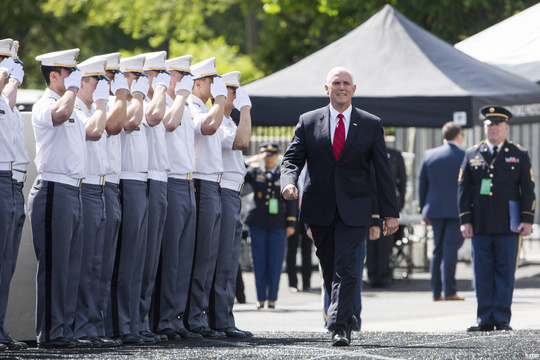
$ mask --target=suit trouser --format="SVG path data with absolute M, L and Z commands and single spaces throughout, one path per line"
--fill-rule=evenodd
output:
M 460 224 L 458 219 L 430 219 L 434 235 L 434 247 L 433 254 L 430 265 L 431 275 L 430 285 L 433 296 L 437 298 L 441 296 L 443 290 L 446 297 L 457 294 L 457 283 L 455 277 L 457 258 L 457 253 L 464 241 L 463 237 L 460 230 Z
M 139 309 L 143 272 L 143 263 L 145 256 L 147 233 L 147 185 L 145 181 L 121 179 L 120 184 L 122 211 L 122 221 L 118 238 L 116 254 L 111 284 L 111 300 L 108 311 L 112 321 L 112 332 L 107 336 L 118 336 L 139 333 Z
M 177 330 L 185 327 L 182 321 L 186 307 L 192 266 L 195 242 L 196 208 L 193 181 L 173 178 L 168 179 L 168 203 L 161 245 L 161 249 L 151 309 L 149 313 L 149 320 L 153 331 L 163 330 L 168 328 Z
M 167 212 L 167 182 L 158 180 L 148 179 L 148 231 L 145 255 L 140 305 L 140 322 L 139 326 L 141 331 L 146 330 L 150 330 L 149 324 L 146 318 L 150 309 L 159 260 L 164 225 Z
M 355 289 L 358 279 L 356 269 L 358 258 L 358 247 L 363 245 L 366 234 L 366 227 L 360 226 L 349 226 L 344 223 L 336 209 L 336 215 L 331 226 L 311 226 L 314 241 L 323 272 L 323 277 L 326 289 L 331 298 L 327 316 L 327 327 L 331 332 L 340 329 L 345 329 L 353 316 L 353 309 Z
M 297 256 L 297 251 L 299 243 L 301 248 L 301 257 L 302 261 L 301 268 L 303 287 L 304 290 L 310 288 L 310 281 L 312 269 L 311 268 L 312 246 L 313 242 L 307 235 L 304 223 L 296 223 L 296 232 L 287 239 L 287 248 L 286 263 L 289 282 L 289 287 L 294 287 L 295 289 L 298 285 L 296 260 Z
M 72 326 L 74 321 L 82 251 L 83 225 L 83 212 L 80 188 L 55 182 L 40 180 L 36 180 L 29 196 L 29 212 L 32 229 L 34 246 L 38 264 L 37 271 L 36 333 L 38 342 L 46 342 L 59 337 L 73 338 Z
M 513 294 L 515 275 L 521 242 L 521 237 L 517 234 L 489 235 L 483 234 L 473 235 L 472 242 L 472 249 L 474 272 L 474 278 L 477 301 L 477 320 L 479 323 L 494 324 L 510 323 L 512 298 Z
M 11 179 L 11 173 L 1 174 L 0 179 L 0 253 L 1 255 L 0 262 L 0 341 L 4 339 L 7 334 L 4 324 L 9 294 L 10 284 L 15 268 L 21 237 L 23 227 L 25 219 L 24 198 L 22 190 L 24 183 L 15 181 Z M 11 217 L 12 221 L 10 225 L 7 223 Z M 12 186 L 10 190 L 10 182 Z
M 190 286 L 190 294 L 187 305 L 185 323 L 190 330 L 203 326 L 208 326 L 208 320 L 206 314 L 209 304 L 209 297 L 216 266 L 219 240 L 221 204 L 220 197 L 220 185 L 216 182 L 196 179 L 194 180 L 197 209 L 196 234 L 194 258 Z
M 239 192 L 229 189 L 221 188 L 221 224 L 218 254 L 214 279 L 210 295 L 209 312 L 209 326 L 214 329 L 220 329 L 235 325 L 232 310 L 234 303 L 234 289 L 236 282 L 236 274 L 239 262 L 242 226 L 241 215 L 241 200 Z M 233 303 L 231 303 L 231 291 Z
M 249 228 L 251 243 L 253 266 L 258 301 L 264 301 L 268 300 L 273 301 L 277 300 L 280 279 L 285 255 L 286 241 L 286 229 L 281 229 L 265 228 L 252 225 Z
M 358 248 L 358 260 L 356 266 L 356 271 L 358 279 L 355 289 L 353 308 L 353 313 L 357 319 L 357 323 L 355 329 L 360 331 L 361 327 L 361 316 L 362 304 L 361 300 L 362 282 L 361 280 L 363 275 L 364 264 L 366 256 L 366 247 L 362 243 Z M 327 315 L 330 302 L 330 297 L 327 292 L 325 287 L 323 287 L 324 305 L 324 316 L 326 321 Z M 325 324 L 325 328 L 327 328 L 328 324 Z
M 81 193 L 84 217 L 83 219 L 84 229 L 82 251 L 84 255 L 81 259 L 80 268 L 80 274 L 74 330 L 74 334 L 76 338 L 89 337 L 97 336 L 96 322 L 97 312 L 97 299 L 99 284 L 99 278 L 101 274 L 103 245 L 105 228 L 105 201 L 103 191 L 103 186 L 83 183 L 81 187 Z
M 104 187 L 106 216 L 104 240 L 102 256 L 102 263 L 101 274 L 99 280 L 98 298 L 97 302 L 98 310 L 96 315 L 99 317 L 96 326 L 98 336 L 104 336 L 107 334 L 112 334 L 112 319 L 107 316 L 110 299 L 111 283 L 117 244 L 122 215 L 120 199 L 120 190 L 118 184 L 114 183 L 106 182 Z
M 394 234 L 387 236 L 381 236 L 379 239 L 366 241 L 366 263 L 368 278 L 375 284 L 390 285 L 392 281 L 392 275 L 390 271 L 390 258 L 392 253 L 392 249 L 395 242 L 395 236 Z

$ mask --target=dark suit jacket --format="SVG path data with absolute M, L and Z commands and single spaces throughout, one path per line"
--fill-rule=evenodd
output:
M 459 219 L 457 187 L 458 189 L 458 175 L 465 153 L 466 152 L 454 144 L 446 143 L 438 147 L 426 151 L 420 167 L 419 184 L 419 203 L 423 217 L 431 219 Z
M 379 118 L 362 110 L 353 107 L 346 141 L 339 160 L 335 160 L 330 135 L 330 105 L 301 115 L 292 140 L 283 158 L 282 166 L 281 189 L 290 184 L 296 185 L 299 174 L 307 160 L 307 173 L 299 221 L 315 226 L 330 226 L 335 218 L 336 207 L 345 225 L 354 226 L 370 226 L 372 217 L 372 191 L 370 183 L 370 162 L 374 166 L 377 184 L 377 193 L 380 217 L 386 218 L 399 216 L 393 179 L 387 156 L 381 122 Z
M 403 157 L 400 151 L 391 148 L 387 148 L 388 158 L 394 179 L 396 187 L 398 199 L 398 208 L 400 212 L 403 208 L 405 203 L 405 199 L 407 178 L 405 164 Z

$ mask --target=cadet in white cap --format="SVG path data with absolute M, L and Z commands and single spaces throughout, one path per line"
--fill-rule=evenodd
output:
M 29 196 L 29 213 L 31 221 L 34 245 L 38 260 L 36 326 L 38 346 L 46 348 L 62 348 L 80 346 L 91 346 L 91 342 L 75 340 L 72 328 L 74 320 L 81 259 L 81 248 L 83 233 L 83 214 L 80 188 L 82 181 L 86 176 L 86 133 L 84 124 L 74 110 L 76 96 L 81 86 L 81 72 L 75 67 L 79 49 L 72 49 L 37 56 L 36 60 L 41 62 L 41 71 L 47 85 L 47 89 L 41 99 L 33 106 L 32 119 L 36 141 L 36 156 L 35 161 L 39 175 Z
M 139 262 L 142 273 L 142 281 L 138 319 L 131 319 L 138 322 L 138 332 L 143 338 L 151 338 L 158 342 L 167 340 L 166 335 L 158 335 L 150 331 L 149 323 L 146 319 L 150 307 L 160 253 L 161 241 L 167 206 L 167 175 L 170 168 L 165 141 L 165 128 L 162 122 L 166 109 L 166 92 L 170 85 L 170 76 L 165 68 L 166 51 L 161 51 L 145 54 L 144 71 L 148 77 L 149 87 L 148 95 L 145 99 L 145 116 L 142 123 L 146 129 L 146 133 L 148 145 L 148 178 L 147 182 L 148 190 L 148 230 L 147 237 L 144 241 L 143 251 L 136 255 L 141 257 Z
M 228 91 L 223 121 L 218 131 L 221 140 L 224 171 L 221 183 L 221 224 L 219 246 L 217 261 L 211 296 L 215 300 L 210 303 L 209 312 L 209 319 L 210 327 L 218 331 L 223 332 L 229 337 L 252 337 L 252 332 L 240 330 L 236 327 L 233 312 L 236 280 L 239 263 L 242 230 L 241 211 L 241 198 L 240 194 L 243 187 L 246 168 L 241 151 L 248 148 L 251 134 L 251 102 L 247 93 L 240 86 L 240 72 L 235 71 L 222 76 Z M 231 112 L 235 107 L 240 111 L 240 118 L 238 128 L 231 117 Z
M 89 340 L 94 346 L 101 347 L 115 346 L 115 342 L 109 339 L 100 339 L 97 335 L 97 330 L 94 324 L 97 311 L 97 285 L 101 272 L 102 256 L 105 226 L 105 203 L 104 194 L 105 176 L 107 168 L 106 138 L 103 134 L 105 130 L 108 100 L 110 91 L 108 81 L 105 75 L 105 59 L 91 58 L 82 63 L 78 66 L 82 73 L 82 80 L 75 104 L 75 111 L 85 125 L 87 144 L 86 142 L 87 173 L 81 187 L 82 200 L 84 217 L 84 232 L 82 248 L 83 256 L 81 260 L 81 265 L 74 330 L 75 338 Z
M 167 92 L 167 109 L 163 122 L 167 132 L 165 136 L 171 169 L 168 176 L 167 213 L 163 230 L 160 261 L 157 274 L 151 309 L 149 315 L 150 324 L 154 332 L 166 335 L 169 340 L 179 340 L 180 336 L 185 339 L 202 338 L 200 334 L 191 333 L 185 327 L 182 320 L 187 303 L 195 240 L 195 219 L 196 213 L 195 196 L 192 175 L 195 170 L 194 124 L 190 110 L 186 105 L 186 101 L 193 87 L 193 78 L 190 72 L 191 55 L 186 55 L 178 58 L 167 60 L 166 65 L 171 77 L 171 84 Z
M 110 296 L 111 281 L 122 213 L 121 209 L 119 184 L 121 169 L 121 143 L 119 135 L 125 124 L 127 113 L 127 97 L 129 93 L 128 83 L 120 69 L 119 63 L 121 58 L 120 52 L 97 56 L 106 60 L 105 69 L 107 78 L 111 79 L 109 84 L 111 88 L 107 110 L 107 117 L 104 136 L 106 141 L 107 162 L 108 166 L 106 171 L 104 191 L 105 199 L 105 209 L 106 217 L 101 266 L 101 274 L 99 278 L 93 285 L 98 287 L 94 290 L 97 294 L 97 310 L 93 316 L 92 322 L 96 329 L 98 337 L 107 342 L 110 338 L 106 336 L 105 317 L 107 313 Z M 121 340 L 115 339 L 115 345 L 122 345 Z
M 146 342 L 139 334 L 139 306 L 142 281 L 142 260 L 144 255 L 147 233 L 147 196 L 148 146 L 146 134 L 146 128 L 142 123 L 144 116 L 144 99 L 148 93 L 149 86 L 147 77 L 143 70 L 145 55 L 139 55 L 129 58 L 121 58 L 120 69 L 124 74 L 130 88 L 131 94 L 128 98 L 127 118 L 123 129 L 120 135 L 122 148 L 121 157 L 122 166 L 120 177 L 120 185 L 122 210 L 122 221 L 117 246 L 113 275 L 111 283 L 111 299 L 107 316 L 107 336 L 118 338 L 125 344 L 142 344 Z M 147 339 L 146 343 L 155 343 L 155 339 Z
M 12 350 L 18 350 L 28 348 L 27 344 L 12 339 L 7 333 L 4 324 L 10 285 L 17 258 L 25 216 L 23 188 L 26 172 L 26 167 L 30 162 L 24 141 L 24 125 L 22 117 L 15 105 L 18 87 L 23 83 L 24 71 L 17 55 L 19 41 L 13 41 L 11 48 L 11 57 L 14 61 L 9 79 L 2 92 L 0 103 L 0 118 L 4 119 L 9 118 L 13 143 L 12 147 L 14 158 L 12 165 L 13 199 L 14 203 L 8 206 L 8 211 L 14 211 L 10 234 L 6 238 L 5 246 L 1 252 L 0 264 L 0 349 L 5 348 Z M 0 40 L 0 60 L 5 56 L 9 41 Z M 4 217 L 5 209 L 0 209 L 2 221 L 9 220 L 8 216 Z M 2 201 L 8 201 L 9 196 L 2 195 Z M 2 129 L 0 124 L 0 141 L 3 141 Z M 0 86 L 4 86 L 5 82 L 1 82 Z M 0 179 L 1 187 L 4 183 Z M 0 237 L 4 234 L 0 230 Z M 5 103 L 9 104 L 6 110 Z M 7 185 L 5 189 L 9 191 Z
M 209 58 L 190 67 L 195 79 L 193 91 L 188 100 L 189 108 L 194 117 L 195 127 L 195 136 L 196 170 L 194 174 L 197 206 L 197 228 L 195 246 L 195 255 L 190 287 L 190 297 L 188 301 L 184 322 L 190 331 L 200 334 L 205 337 L 217 338 L 227 336 L 222 332 L 213 331 L 209 326 L 207 317 L 205 313 L 208 309 L 210 292 L 216 264 L 219 239 L 221 206 L 220 199 L 220 183 L 223 171 L 223 165 L 221 151 L 221 140 L 217 132 L 222 123 L 227 92 L 225 84 L 215 70 L 215 58 Z M 206 107 L 206 102 L 211 98 L 215 99 L 210 110 Z

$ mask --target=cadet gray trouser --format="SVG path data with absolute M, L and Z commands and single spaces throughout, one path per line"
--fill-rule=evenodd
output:
M 99 281 L 101 274 L 103 246 L 105 234 L 105 222 L 106 218 L 105 207 L 105 200 L 103 191 L 104 185 L 87 184 L 83 182 L 81 189 L 84 218 L 84 232 L 82 250 L 84 255 L 81 259 L 81 266 L 75 320 L 74 334 L 76 338 L 89 337 L 93 337 L 97 336 L 96 324 L 99 319 L 97 305 L 99 290 Z
M 220 220 L 221 207 L 220 200 L 220 188 L 219 183 L 205 180 L 195 179 L 195 195 L 197 207 L 197 218 L 195 244 L 195 252 L 190 287 L 190 295 L 187 306 L 185 323 L 188 329 L 192 330 L 202 326 L 208 326 L 208 320 L 206 316 L 208 309 L 210 292 L 216 266 L 219 240 Z
M 112 321 L 112 333 L 106 334 L 110 336 L 118 336 L 139 333 L 139 307 L 143 273 L 143 263 L 145 256 L 147 233 L 147 185 L 145 181 L 122 179 L 120 184 L 122 211 L 122 221 L 118 238 L 116 254 L 111 285 L 111 300 L 108 311 Z
M 12 181 L 11 172 L 7 171 L 0 171 L 0 341 L 4 339 L 7 334 L 4 325 L 5 316 L 8 300 L 10 284 L 15 267 L 18 253 L 22 230 L 25 218 L 24 207 L 24 198 L 22 192 L 23 182 L 19 183 Z
M 59 337 L 70 338 L 74 337 L 72 330 L 75 314 L 82 248 L 83 228 L 83 212 L 80 188 L 66 184 L 37 179 L 29 195 L 29 212 L 32 229 L 34 246 L 37 259 L 36 332 L 38 342 L 46 342 Z
M 161 246 L 160 260 L 156 280 L 152 306 L 149 317 L 153 332 L 169 328 L 175 330 L 184 328 L 182 320 L 185 312 L 189 289 L 191 271 L 192 269 L 195 238 L 196 213 L 195 196 L 193 181 L 168 177 L 168 205 Z
M 221 191 L 221 223 L 219 247 L 214 280 L 210 300 L 209 314 L 210 318 L 210 327 L 214 329 L 219 329 L 235 326 L 232 310 L 234 303 L 236 278 L 239 262 L 241 238 L 242 227 L 241 216 L 241 199 L 238 191 L 222 188 Z

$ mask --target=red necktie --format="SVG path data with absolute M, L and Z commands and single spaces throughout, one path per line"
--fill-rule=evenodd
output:
M 335 130 L 333 142 L 333 149 L 336 160 L 336 161 L 339 160 L 340 155 L 345 143 L 345 132 L 343 118 L 344 118 L 343 114 L 339 114 L 337 119 L 339 119 Z

